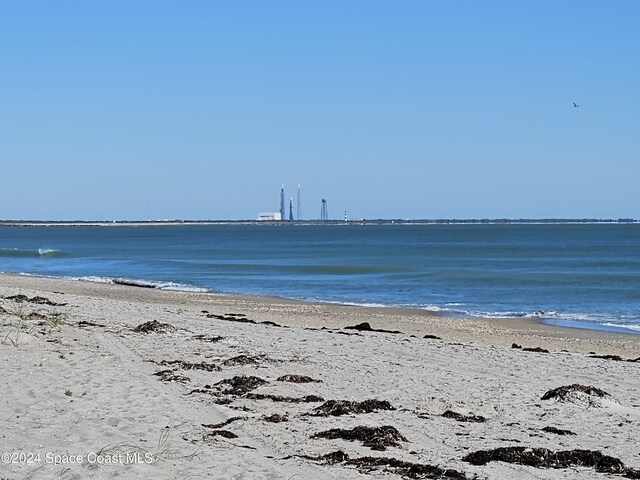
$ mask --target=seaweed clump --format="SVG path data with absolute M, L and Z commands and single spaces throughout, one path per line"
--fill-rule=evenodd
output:
M 30 303 L 42 305 L 55 306 L 66 306 L 66 303 L 57 303 L 52 301 L 45 297 L 39 296 L 35 296 L 31 298 L 23 294 L 19 294 L 10 296 L 3 297 L 8 300 L 12 300 L 17 303 L 21 303 L 25 302 Z
M 636 362 L 640 362 L 640 357 L 633 359 L 623 359 L 621 356 L 617 355 L 598 355 L 592 354 L 594 355 L 590 355 L 590 358 L 604 359 L 616 361 Z
M 602 398 L 611 397 L 611 395 L 604 391 L 596 387 L 576 384 L 562 386 L 548 391 L 540 398 L 543 400 L 556 399 L 560 401 L 567 401 L 580 394 Z
M 150 333 L 168 333 L 176 331 L 176 328 L 169 324 L 159 322 L 156 320 L 152 320 L 139 325 L 133 329 L 134 332 L 147 334 Z
M 626 466 L 620 459 L 603 454 L 599 451 L 577 449 L 564 451 L 554 451 L 544 448 L 512 447 L 500 447 L 492 450 L 482 450 L 466 455 L 462 460 L 472 464 L 481 466 L 493 461 L 498 461 L 529 466 L 537 468 L 545 468 L 560 469 L 574 467 L 583 467 L 592 468 L 599 473 L 621 474 L 628 478 L 640 478 L 640 471 Z
M 268 383 L 267 381 L 255 376 L 235 376 L 229 379 L 224 379 L 214 385 L 219 386 L 223 394 L 241 396 L 255 389 Z
M 107 327 L 104 325 L 89 321 L 82 320 L 77 323 L 78 328 L 79 327 L 87 327 L 91 326 L 96 327 Z
M 215 431 L 208 432 L 203 435 L 203 439 L 205 440 L 210 439 L 217 436 L 220 436 L 224 438 L 231 439 L 238 438 L 238 436 L 234 433 L 227 430 L 213 430 Z
M 526 351 L 540 353 L 550 353 L 549 350 L 539 347 L 526 347 L 521 349 L 523 350 L 521 351 Z
M 163 360 L 158 363 L 159 365 L 173 367 L 178 367 L 184 370 L 201 370 L 210 372 L 215 371 L 221 371 L 221 368 L 216 365 L 212 363 L 208 363 L 204 362 L 196 363 L 187 362 L 180 360 Z
M 253 320 L 246 318 L 246 315 L 242 314 L 228 313 L 230 314 L 221 315 L 209 313 L 206 313 L 207 318 L 213 318 L 221 320 L 236 322 L 243 323 L 250 323 L 254 324 L 257 323 Z
M 285 422 L 289 420 L 287 416 L 275 413 L 269 416 L 264 416 L 263 415 L 262 420 L 267 421 L 265 422 L 276 423 Z
M 216 336 L 206 335 L 198 334 L 200 335 L 195 335 L 192 337 L 193 339 L 205 342 L 211 343 L 215 343 L 224 339 L 224 337 L 220 336 Z
M 343 327 L 346 329 L 354 330 L 359 331 L 366 331 L 386 333 L 397 334 L 403 333 L 399 331 L 394 331 L 382 329 L 378 329 L 372 328 L 370 324 L 368 322 L 364 322 L 356 325 Z
M 239 355 L 228 359 L 222 362 L 222 365 L 227 366 L 235 366 L 254 365 L 259 363 L 265 356 L 255 356 Z
M 302 397 L 287 397 L 278 395 L 268 394 L 261 394 L 247 393 L 244 398 L 255 400 L 271 400 L 275 402 L 296 403 L 309 403 L 320 402 L 324 401 L 324 398 L 314 395 L 309 395 Z
M 395 447 L 399 446 L 401 441 L 408 441 L 394 426 L 387 426 L 378 427 L 360 426 L 350 429 L 332 429 L 314 434 L 310 438 L 341 439 L 351 441 L 360 441 L 362 445 L 378 451 L 384 451 L 389 446 Z
M 294 383 L 322 383 L 322 380 L 317 380 L 312 378 L 308 376 L 289 374 L 291 375 L 285 375 L 278 378 L 277 377 L 277 381 L 287 382 Z
M 214 424 L 202 424 L 203 427 L 213 429 L 219 429 L 233 422 L 240 420 L 246 420 L 246 417 L 232 417 L 225 421 L 220 423 Z
M 242 323 L 255 324 L 259 324 L 277 327 L 281 327 L 283 326 L 271 321 L 267 321 L 257 322 L 254 320 L 250 319 L 244 314 L 228 313 L 223 315 L 213 314 L 205 310 L 201 312 L 206 314 L 207 318 L 213 318 L 226 321 Z
M 441 416 L 446 418 L 453 419 L 460 422 L 466 422 L 483 423 L 487 421 L 485 417 L 478 415 L 464 415 L 450 410 L 446 410 Z
M 361 402 L 342 400 L 330 400 L 319 406 L 314 409 L 311 415 L 316 416 L 340 416 L 350 414 L 360 414 L 371 413 L 380 410 L 397 410 L 389 402 L 385 400 L 370 399 Z
M 575 433 L 569 430 L 556 428 L 557 427 L 547 426 L 541 429 L 541 430 L 548 433 L 551 433 L 559 435 L 576 435 Z
M 335 465 L 340 464 L 354 467 L 362 473 L 370 473 L 374 471 L 382 471 L 402 476 L 409 479 L 441 479 L 468 480 L 469 477 L 463 472 L 452 469 L 445 469 L 434 465 L 414 463 L 387 457 L 363 457 L 351 458 L 344 452 L 339 450 L 324 455 L 315 457 L 311 456 L 301 456 L 299 457 L 329 465 Z
M 512 343 L 511 348 L 514 349 L 521 349 L 522 351 L 526 351 L 540 353 L 550 353 L 549 350 L 545 349 L 541 347 L 527 347 L 523 348 L 522 345 L 516 343 Z
M 183 383 L 190 382 L 190 378 L 176 373 L 172 370 L 163 370 L 152 374 L 158 376 L 161 381 L 166 382 L 172 382 Z

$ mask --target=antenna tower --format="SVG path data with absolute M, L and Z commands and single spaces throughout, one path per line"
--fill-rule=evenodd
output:
M 300 184 L 298 184 L 297 201 L 297 219 L 298 221 L 302 220 L 302 215 L 301 196 L 301 188 Z
M 326 199 L 322 199 L 321 208 L 321 221 L 327 221 L 328 219 L 327 201 Z

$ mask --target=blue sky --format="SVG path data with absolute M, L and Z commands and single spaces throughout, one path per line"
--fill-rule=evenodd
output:
M 407 218 L 640 217 L 637 182 L 640 177 L 640 28 L 640 1 L 544 1 L 296 1 L 178 2 L 161 0 L 128 2 L 0 1 L 0 159 L 4 180 L 0 195 L 0 219 L 253 219 L 259 211 L 278 210 L 281 183 L 291 197 L 302 183 L 304 218 L 319 218 L 321 198 L 328 199 L 330 217 Z

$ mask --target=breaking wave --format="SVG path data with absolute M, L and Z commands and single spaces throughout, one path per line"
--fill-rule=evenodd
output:
M 62 256 L 63 252 L 59 250 L 55 249 L 44 248 L 32 249 L 8 248 L 0 248 L 0 257 L 30 257 L 34 258 L 39 257 L 53 257 Z
M 199 287 L 192 285 L 173 282 L 153 281 L 116 277 L 84 276 L 86 277 L 74 277 L 75 280 L 110 284 L 152 289 L 197 292 L 201 293 L 210 292 L 210 289 Z

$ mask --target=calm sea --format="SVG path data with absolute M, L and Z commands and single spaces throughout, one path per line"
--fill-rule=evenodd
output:
M 481 316 L 541 316 L 550 322 L 592 328 L 640 330 L 640 224 L 542 224 L 406 225 L 209 225 L 81 227 L 0 227 L 0 271 L 107 281 L 115 278 L 149 282 L 160 288 L 189 289 L 259 294 L 289 298 L 372 305 L 398 305 L 432 309 L 458 315 Z

